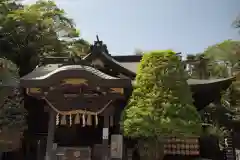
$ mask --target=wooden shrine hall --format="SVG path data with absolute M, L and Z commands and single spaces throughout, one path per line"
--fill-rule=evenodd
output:
M 37 160 L 60 160 L 64 159 L 71 160 L 86 160 L 131 159 L 126 155 L 131 153 L 127 153 L 127 146 L 123 141 L 124 137 L 122 136 L 119 123 L 121 113 L 124 108 L 131 93 L 134 79 L 136 75 L 136 68 L 141 59 L 140 55 L 126 56 L 111 56 L 108 52 L 107 47 L 100 41 L 96 41 L 91 47 L 89 54 L 82 58 L 75 57 L 71 58 L 67 57 L 48 57 L 41 61 L 38 67 L 30 73 L 20 79 L 20 86 L 26 88 L 26 93 L 35 100 L 29 113 L 28 124 L 28 134 L 36 138 L 32 138 L 31 142 L 26 139 L 25 145 L 26 159 Z M 201 80 L 189 79 L 188 81 L 193 93 L 194 103 L 198 110 L 202 109 L 211 102 L 217 102 L 220 98 L 221 91 L 227 89 L 234 78 L 225 78 L 227 79 L 207 80 Z M 197 139 L 193 139 L 188 143 L 193 143 L 193 147 L 194 151 L 189 151 L 183 152 L 189 155 L 199 155 Z M 166 151 L 166 154 L 182 154 L 181 152 Z M 26 155 L 31 151 L 32 155 Z

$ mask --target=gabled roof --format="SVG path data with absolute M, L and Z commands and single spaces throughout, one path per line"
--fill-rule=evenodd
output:
M 63 66 L 60 64 L 48 64 L 50 65 L 42 66 L 37 68 L 33 71 L 27 75 L 21 78 L 21 79 L 28 80 L 43 80 L 48 78 L 55 74 L 56 74 L 63 71 L 69 71 L 74 70 L 85 71 L 89 72 L 95 76 L 97 76 L 103 79 L 119 79 L 121 78 L 114 77 L 106 74 L 94 68 L 88 66 L 76 65 L 69 65 Z
M 71 78 L 71 75 L 75 77 L 87 79 L 93 83 L 97 83 L 100 85 L 112 87 L 120 87 L 124 88 L 127 87 L 131 87 L 131 83 L 130 79 L 127 79 L 115 77 L 108 75 L 92 67 L 83 65 L 72 65 L 52 64 L 47 64 L 49 65 L 45 65 L 38 67 L 30 73 L 20 79 L 20 83 L 22 87 L 38 87 L 36 86 L 41 87 L 47 86 L 52 84 L 51 83 L 55 81 L 55 82 L 59 80 L 59 78 L 62 78 L 70 76 Z
M 126 76 L 132 79 L 135 77 L 136 73 L 131 70 L 128 68 L 127 68 L 113 57 L 110 55 L 104 52 L 101 52 L 97 53 L 91 53 L 85 57 L 84 56 L 83 60 L 91 62 L 95 60 L 95 59 L 99 59 L 104 63 L 108 65 L 113 69 L 117 70 L 122 73 Z

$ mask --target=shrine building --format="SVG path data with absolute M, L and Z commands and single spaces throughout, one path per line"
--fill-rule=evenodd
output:
M 89 54 L 82 58 L 56 57 L 48 57 L 41 61 L 37 68 L 30 73 L 20 79 L 20 83 L 21 87 L 25 88 L 29 99 L 31 99 L 31 106 L 28 110 L 28 129 L 24 144 L 26 159 L 47 160 L 56 160 L 60 159 L 75 160 L 79 159 L 88 160 L 113 159 L 124 160 L 131 159 L 134 148 L 126 137 L 122 136 L 119 122 L 121 114 L 131 94 L 136 74 L 137 67 L 142 57 L 141 55 L 113 56 L 109 53 L 106 46 L 100 41 L 96 41 L 91 47 Z M 211 103 L 220 103 L 221 91 L 227 89 L 232 82 L 233 78 L 211 80 L 191 79 L 187 81 L 193 93 L 194 104 L 199 111 Z M 197 157 L 200 155 L 198 137 L 190 137 L 186 140 L 179 139 L 178 137 L 166 137 L 165 152 L 166 155 L 181 155 Z

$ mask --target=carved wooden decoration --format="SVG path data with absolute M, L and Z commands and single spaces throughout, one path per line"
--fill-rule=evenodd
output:
M 111 88 L 111 93 L 118 93 L 123 94 L 124 93 L 124 89 L 122 88 Z
M 87 80 L 86 79 L 76 78 L 68 78 L 70 79 L 65 79 L 61 81 L 62 83 L 60 84 L 65 85 L 79 85 L 83 84 L 88 85 Z
M 199 146 L 198 137 L 187 137 L 186 139 L 182 139 L 173 137 L 166 137 L 164 147 L 164 154 L 170 155 L 174 154 L 173 155 L 177 154 L 182 155 L 191 155 L 195 156 L 199 155 Z
M 27 93 L 38 94 L 36 93 L 41 93 L 41 88 L 27 88 Z

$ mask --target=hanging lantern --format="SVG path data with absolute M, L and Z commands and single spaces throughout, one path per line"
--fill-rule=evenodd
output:
M 76 114 L 74 121 L 74 124 L 80 124 L 80 118 L 79 114 Z
M 60 121 L 61 125 L 66 125 L 67 124 L 66 119 L 66 115 L 62 115 L 61 119 L 61 123 Z

